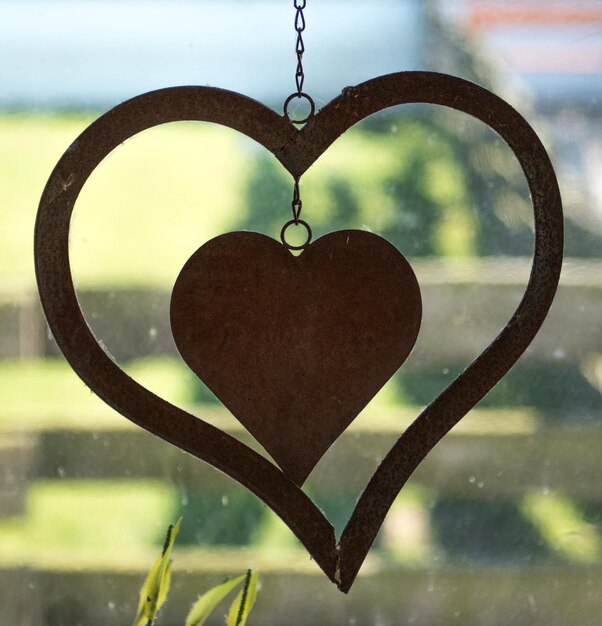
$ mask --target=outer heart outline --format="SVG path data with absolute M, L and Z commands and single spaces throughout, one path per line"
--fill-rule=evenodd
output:
M 344 592 L 348 592 L 392 502 L 414 470 L 437 442 L 503 377 L 532 341 L 550 308 L 558 283 L 562 261 L 563 233 L 561 197 L 553 168 L 539 137 L 519 113 L 499 97 L 471 82 L 447 75 L 428 72 L 405 72 L 381 76 L 345 90 L 299 130 L 272 110 L 241 94 L 211 87 L 175 87 L 142 94 L 111 109 L 82 132 L 57 163 L 41 197 L 35 228 L 35 265 L 40 296 L 50 328 L 63 354 L 84 382 L 109 405 L 141 427 L 216 467 L 250 489 L 273 509 L 294 532 L 329 578 Z M 500 135 L 514 152 L 526 176 L 532 197 L 536 235 L 533 264 L 527 289 L 514 315 L 488 348 L 419 415 L 400 437 L 375 472 L 359 500 L 337 546 L 332 526 L 311 500 L 274 465 L 231 436 L 163 400 L 128 377 L 101 348 L 88 327 L 78 303 L 71 275 L 68 247 L 70 219 L 79 192 L 94 169 L 115 147 L 138 132 L 164 123 L 189 120 L 214 122 L 240 131 L 270 150 L 295 179 L 301 176 L 337 137 L 364 117 L 389 107 L 407 103 L 431 103 L 456 109 L 481 120 Z

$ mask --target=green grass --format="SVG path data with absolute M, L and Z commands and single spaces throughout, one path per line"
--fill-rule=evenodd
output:
M 115 554 L 123 550 L 134 552 L 153 546 L 160 542 L 168 525 L 176 511 L 175 491 L 170 485 L 157 481 L 105 481 L 33 482 L 27 491 L 27 515 L 21 519 L 0 520 L 0 543 L 2 547 L 1 560 L 24 563 L 63 551 L 67 560 L 70 550 L 108 551 Z
M 0 519 L 0 566 L 31 565 L 38 567 L 57 567 L 75 570 L 89 568 L 148 569 L 157 547 L 163 540 L 167 526 L 183 512 L 183 526 L 209 526 L 213 523 L 212 512 L 208 510 L 206 521 L 200 521 L 178 509 L 178 490 L 166 481 L 142 480 L 83 480 L 31 482 L 27 492 L 25 517 L 15 519 Z M 282 567 L 285 562 L 293 569 L 310 561 L 290 530 L 273 513 L 268 512 L 266 519 L 257 526 L 252 541 L 246 546 L 201 545 L 203 540 L 187 545 L 179 541 L 176 548 L 180 553 L 177 565 L 190 569 L 236 570 L 244 566 L 248 555 L 250 562 L 260 561 L 267 567 Z M 292 556 L 295 562 L 292 567 L 288 561 Z
M 179 123 L 149 130 L 127 141 L 102 162 L 82 190 L 74 215 L 71 240 L 74 277 L 80 285 L 128 284 L 159 285 L 173 280 L 186 259 L 206 239 L 227 229 L 244 206 L 243 196 L 246 166 L 250 145 L 232 131 L 209 125 Z M 0 118 L 0 214 L 2 221 L 0 240 L 0 279 L 5 287 L 17 288 L 33 284 L 33 230 L 37 206 L 46 181 L 59 157 L 92 119 L 81 116 L 8 115 Z
M 600 563 L 602 559 L 602 537 L 593 524 L 588 523 L 579 507 L 566 494 L 533 492 L 524 496 L 522 503 L 522 512 L 537 528 L 544 539 L 554 552 L 566 559 L 575 562 L 585 564 Z
M 179 515 L 177 505 L 177 490 L 167 482 L 146 480 L 93 481 L 89 480 L 70 481 L 35 481 L 28 487 L 25 517 L 17 519 L 0 519 L 0 565 L 54 562 L 63 560 L 65 565 L 75 569 L 88 563 L 95 567 L 104 560 L 123 566 L 123 560 L 129 556 L 133 565 L 140 563 L 149 550 L 161 542 L 167 525 Z M 423 496 L 410 491 L 399 498 L 388 524 L 384 545 L 403 563 L 425 562 L 430 549 L 429 539 L 424 533 L 422 516 Z M 256 557 L 281 565 L 286 559 L 304 560 L 306 554 L 292 533 L 276 515 L 269 511 L 254 530 L 252 539 L 247 545 Z M 203 550 L 215 557 L 241 559 L 247 547 L 203 546 Z M 419 517 L 410 534 L 393 529 L 402 511 L 411 518 Z M 182 545 L 177 548 L 196 557 L 198 567 L 199 545 Z M 199 524 L 193 517 L 188 518 L 184 509 L 184 525 Z M 208 510 L 206 525 L 214 523 Z M 420 545 L 414 545 L 420 536 Z
M 63 359 L 0 361 L 0 432 L 44 428 L 131 428 L 130 422 L 113 411 L 88 389 Z M 154 357 L 134 361 L 126 367 L 127 373 L 144 386 L 176 405 L 195 410 L 200 383 L 184 363 L 177 358 Z M 390 433 L 398 433 L 420 413 L 420 407 L 409 402 L 399 394 L 395 382 L 390 380 L 349 427 L 351 431 Z M 474 410 L 454 428 L 454 433 L 477 434 L 532 434 L 540 424 L 540 415 L 533 408 L 482 408 Z M 225 428 L 239 427 L 238 422 L 228 417 L 226 410 L 219 404 L 199 407 L 203 418 L 218 422 Z
M 10 115 L 0 117 L 0 213 L 2 224 L 0 239 L 0 279 L 4 286 L 29 286 L 33 280 L 33 230 L 37 205 L 44 185 L 54 164 L 69 144 L 89 122 L 89 118 L 64 116 L 60 117 Z
M 23 428 L 89 427 L 102 428 L 129 427 L 129 421 L 118 415 L 88 389 L 64 360 L 0 361 L 0 431 Z M 194 376 L 183 363 L 175 359 L 163 358 L 151 358 L 138 361 L 128 366 L 127 371 L 137 381 L 172 402 L 181 405 L 191 405 L 194 395 Z

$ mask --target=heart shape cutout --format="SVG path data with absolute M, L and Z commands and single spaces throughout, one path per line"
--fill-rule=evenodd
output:
M 141 427 L 218 468 L 254 492 L 279 515 L 301 541 L 325 573 L 344 592 L 350 588 L 395 497 L 415 469 L 437 442 L 498 382 L 528 347 L 544 320 L 554 297 L 561 269 L 563 240 L 562 206 L 556 177 L 545 148 L 529 124 L 505 101 L 477 85 L 456 77 L 428 72 L 405 72 L 379 77 L 346 90 L 311 119 L 303 129 L 297 130 L 286 118 L 240 94 L 210 87 L 176 87 L 143 94 L 113 108 L 84 130 L 58 162 L 44 190 L 38 211 L 35 232 L 35 259 L 38 287 L 47 320 L 59 347 L 75 371 L 100 398 Z M 532 197 L 536 238 L 532 271 L 526 291 L 511 320 L 485 351 L 426 408 L 396 442 L 370 480 L 337 544 L 330 523 L 302 490 L 277 467 L 234 438 L 165 401 L 132 380 L 110 359 L 91 333 L 79 307 L 71 275 L 68 245 L 70 220 L 77 196 L 88 177 L 107 154 L 128 138 L 145 129 L 167 122 L 197 120 L 222 124 L 246 134 L 272 152 L 295 179 L 300 177 L 336 138 L 361 119 L 386 108 L 405 103 L 429 103 L 451 107 L 479 119 L 496 131 L 514 152 L 527 179 Z
M 421 322 L 421 301 L 418 283 L 409 264 L 392 244 L 371 233 L 351 230 L 332 233 L 305 247 L 301 255 L 295 256 L 283 245 L 264 235 L 246 232 L 229 233 L 210 240 L 192 255 L 177 278 L 171 299 L 171 325 L 176 346 L 186 363 L 266 450 L 290 479 L 301 486 L 323 454 L 403 363 L 415 344 Z

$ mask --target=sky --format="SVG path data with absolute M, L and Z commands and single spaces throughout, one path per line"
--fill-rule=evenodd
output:
M 270 104 L 282 102 L 294 89 L 295 56 L 292 3 L 279 0 L 260 0 L 255 2 L 124 0 L 60 0 L 0 0 L 0 107 L 51 108 L 103 108 L 144 91 L 179 84 L 213 85 L 235 90 Z M 337 95 L 343 87 L 359 83 L 375 75 L 424 67 L 419 55 L 421 28 L 419 1 L 380 0 L 375 2 L 333 0 L 329 2 L 309 2 L 306 10 L 305 53 L 306 87 L 319 104 Z

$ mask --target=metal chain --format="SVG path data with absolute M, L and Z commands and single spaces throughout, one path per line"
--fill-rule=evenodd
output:
M 297 61 L 295 72 L 295 79 L 296 91 L 291 94 L 284 102 L 284 114 L 291 123 L 295 124 L 302 125 L 308 122 L 315 112 L 315 104 L 312 98 L 303 91 L 305 75 L 303 64 L 303 57 L 305 50 L 305 44 L 303 39 L 303 35 L 306 25 L 304 10 L 307 4 L 307 0 L 293 0 L 293 5 L 295 9 L 294 28 L 296 33 L 295 50 Z M 309 112 L 305 118 L 301 119 L 293 119 L 289 113 L 289 105 L 293 99 L 297 100 L 304 99 L 309 106 Z
M 306 6 L 306 0 L 294 0 L 293 4 L 296 10 L 294 25 L 297 36 L 295 47 L 297 58 L 297 65 L 295 73 L 295 79 L 298 97 L 303 92 L 304 74 L 302 59 L 305 49 L 303 38 L 303 33 L 306 26 L 305 17 L 303 12 Z
M 304 11 L 308 0 L 293 0 L 293 5 L 295 9 L 294 27 L 296 34 L 295 51 L 297 59 L 297 63 L 295 71 L 295 76 L 296 92 L 294 92 L 284 101 L 284 114 L 289 121 L 294 124 L 302 125 L 308 122 L 315 112 L 315 104 L 312 98 L 303 91 L 305 75 L 303 65 L 303 55 L 305 51 L 305 47 L 303 36 L 306 26 Z M 308 225 L 300 219 L 302 204 L 300 196 L 299 182 L 299 178 L 295 178 L 293 192 L 293 196 L 291 204 L 293 216 L 293 224 L 298 225 L 302 222 L 308 229 L 309 235 L 311 239 L 311 231 Z M 303 119 L 293 120 L 289 113 L 289 106 L 293 98 L 297 100 L 302 99 L 306 100 L 309 106 L 309 114 Z M 284 233 L 283 229 L 283 244 L 284 242 Z
M 299 180 L 298 178 L 295 178 L 293 194 L 293 198 L 291 203 L 293 218 L 295 225 L 298 225 L 301 212 L 302 208 L 302 202 L 300 197 Z

